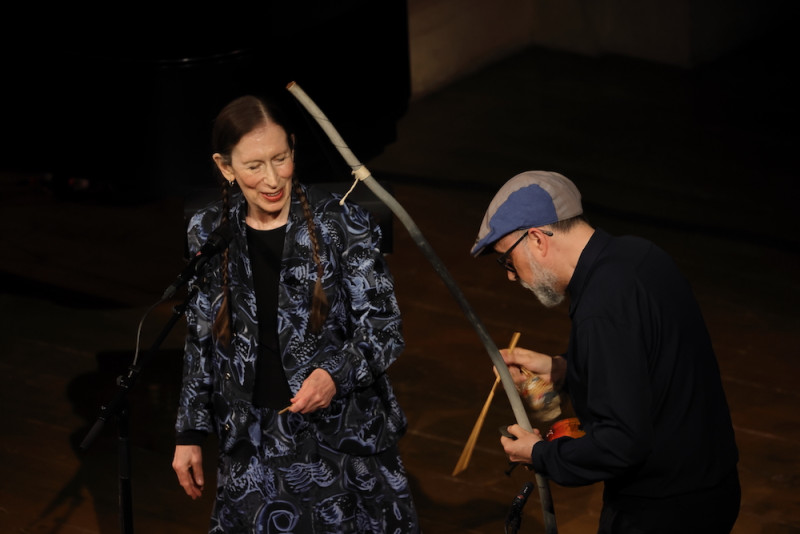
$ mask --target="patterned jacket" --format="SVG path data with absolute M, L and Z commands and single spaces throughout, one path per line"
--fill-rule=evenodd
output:
M 279 286 L 278 330 L 282 361 L 292 394 L 296 393 L 307 376 L 317 367 L 329 372 L 338 390 L 329 406 L 307 416 L 318 439 L 334 449 L 353 454 L 373 454 L 393 445 L 406 430 L 406 420 L 385 372 L 404 348 L 400 314 L 394 291 L 393 279 L 380 251 L 381 230 L 367 211 L 349 202 L 340 207 L 338 197 L 312 187 L 305 188 L 319 235 L 324 272 L 323 283 L 331 309 L 321 334 L 309 333 L 311 298 L 317 274 L 302 205 L 293 191 L 285 240 Z M 247 205 L 240 193 L 232 197 L 231 222 L 235 233 L 229 247 L 229 284 L 231 291 L 232 337 L 229 349 L 212 340 L 211 327 L 221 304 L 221 254 L 210 259 L 203 274 L 189 286 L 199 288 L 186 310 L 187 327 L 183 379 L 176 426 L 177 432 L 217 433 L 221 450 L 228 453 L 238 440 L 248 440 L 258 425 L 258 412 L 251 403 L 257 354 L 258 332 L 255 295 L 247 246 L 245 220 Z M 189 252 L 194 255 L 221 221 L 221 200 L 202 209 L 191 218 L 188 230 Z

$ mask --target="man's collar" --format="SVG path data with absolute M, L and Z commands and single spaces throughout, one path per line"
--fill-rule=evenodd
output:
M 582 291 L 591 271 L 592 267 L 600 254 L 611 239 L 611 235 L 603 230 L 598 228 L 594 232 L 581 253 L 575 269 L 566 290 L 570 299 L 570 304 L 569 315 L 572 316 L 579 302 Z

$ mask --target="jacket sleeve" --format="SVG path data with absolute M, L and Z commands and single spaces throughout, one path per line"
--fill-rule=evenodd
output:
M 338 292 L 343 296 L 336 301 L 337 309 L 330 310 L 333 316 L 343 316 L 350 332 L 341 340 L 330 339 L 325 345 L 325 356 L 315 365 L 328 371 L 336 382 L 338 395 L 346 395 L 354 389 L 372 385 L 398 357 L 404 347 L 400 312 L 394 291 L 394 282 L 380 249 L 381 230 L 368 213 L 356 206 L 349 206 L 345 217 L 341 218 L 338 235 L 345 244 L 341 254 L 341 277 Z M 325 331 L 328 336 L 337 336 L 335 329 Z
M 654 434 L 651 411 L 651 393 L 640 322 L 636 313 L 631 312 L 622 316 L 589 318 L 577 325 L 577 338 L 581 351 L 580 362 L 570 362 L 585 368 L 587 417 L 581 417 L 587 435 L 576 439 L 564 437 L 550 442 L 538 442 L 533 449 L 533 467 L 539 472 L 566 486 L 584 485 L 620 476 L 644 462 L 653 447 Z
M 190 300 L 186 311 L 187 331 L 184 350 L 183 379 L 179 400 L 176 428 L 179 444 L 196 444 L 203 435 L 213 432 L 212 414 L 210 407 L 212 384 L 212 363 L 213 346 L 211 334 L 211 325 L 213 320 L 211 303 L 206 288 L 201 287 Z M 195 254 L 208 236 L 201 228 L 202 224 L 199 216 L 191 220 L 188 235 L 188 247 L 191 254 Z M 197 286 L 201 281 L 195 279 L 190 281 L 189 287 Z

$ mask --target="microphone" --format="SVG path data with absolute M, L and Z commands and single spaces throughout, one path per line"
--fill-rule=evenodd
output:
M 230 224 L 224 224 L 212 231 L 206 242 L 179 275 L 173 283 L 165 291 L 162 297 L 162 300 L 172 297 L 180 287 L 187 283 L 190 278 L 198 273 L 204 266 L 210 258 L 223 251 L 228 247 L 229 243 L 233 237 L 233 231 Z

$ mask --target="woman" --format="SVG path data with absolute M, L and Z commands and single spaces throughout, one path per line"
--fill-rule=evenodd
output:
M 187 333 L 183 383 L 176 426 L 177 440 L 173 466 L 186 493 L 196 500 L 203 490 L 201 441 L 210 433 L 216 432 L 220 451 L 216 499 L 209 532 L 332 532 L 406 533 L 419 531 L 415 508 L 396 444 L 407 426 L 385 371 L 404 348 L 400 315 L 393 289 L 393 280 L 379 250 L 380 229 L 366 211 L 315 188 L 308 188 L 294 180 L 294 137 L 277 108 L 264 100 L 249 95 L 232 101 L 220 112 L 213 127 L 214 161 L 223 179 L 223 199 L 204 208 L 191 218 L 188 235 L 190 249 L 194 254 L 218 225 L 231 224 L 235 234 L 226 252 L 210 261 L 205 276 L 194 281 L 197 290 L 187 311 Z

